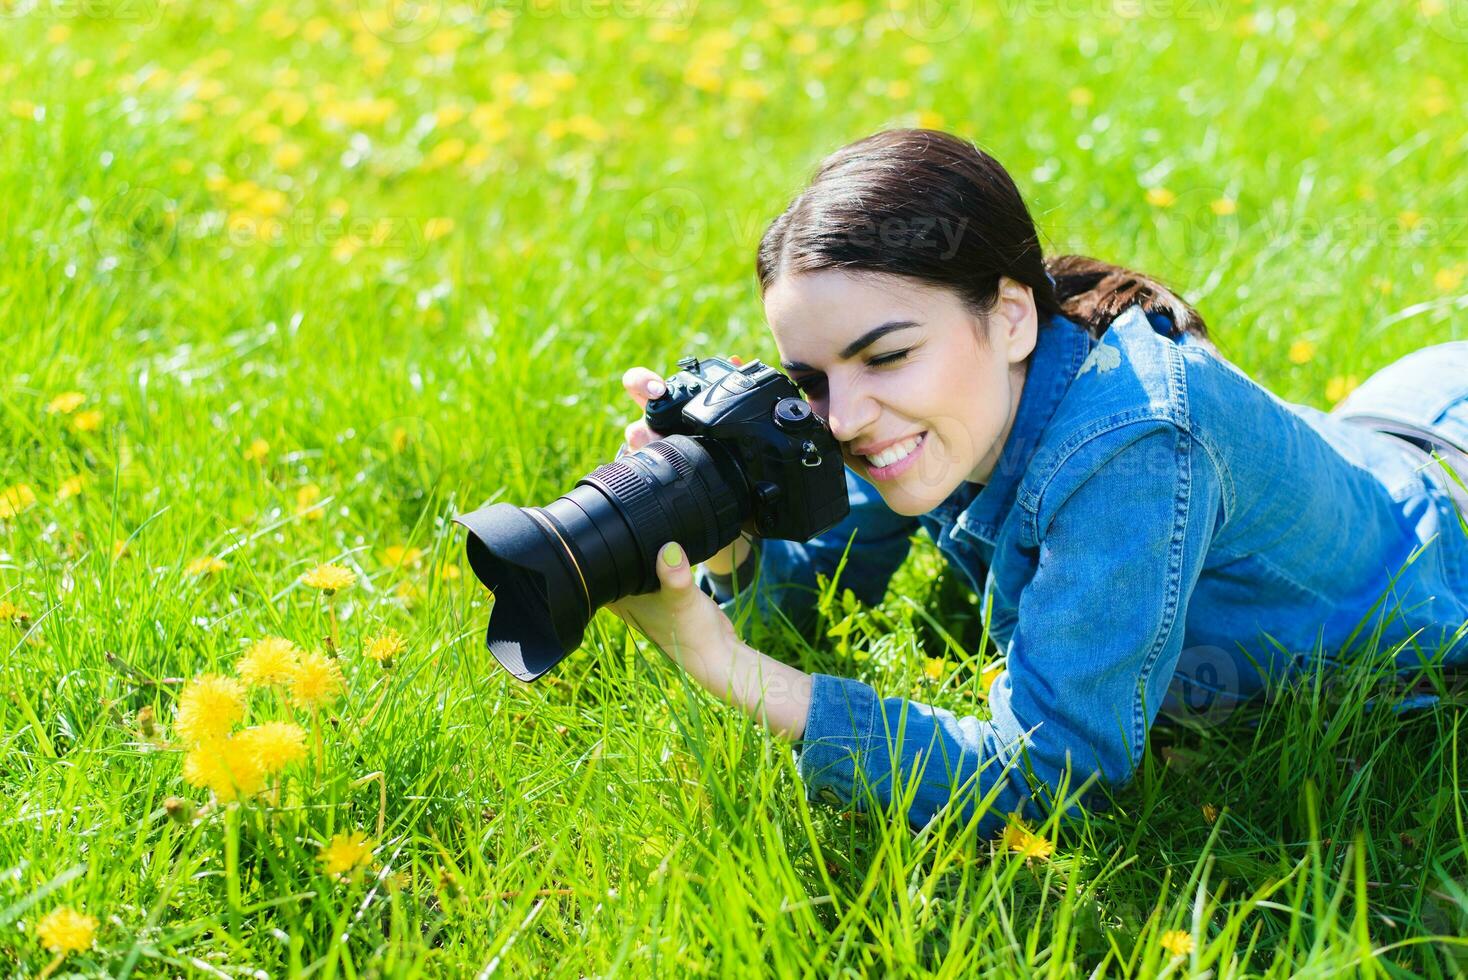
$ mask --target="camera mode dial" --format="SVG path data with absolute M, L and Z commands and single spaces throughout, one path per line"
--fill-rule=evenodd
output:
M 809 406 L 802 398 L 787 397 L 780 400 L 774 408 L 774 420 L 777 426 L 786 431 L 797 431 L 810 428 L 816 424 L 814 414 Z

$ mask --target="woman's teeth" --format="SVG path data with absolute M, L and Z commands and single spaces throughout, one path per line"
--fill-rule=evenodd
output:
M 889 466 L 903 459 L 916 449 L 923 437 L 923 433 L 918 436 L 912 437 L 881 452 L 866 458 L 871 465 L 878 468 Z

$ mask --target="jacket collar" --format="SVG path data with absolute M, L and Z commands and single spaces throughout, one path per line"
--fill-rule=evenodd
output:
M 967 481 L 937 510 L 950 519 L 957 510 L 956 524 L 992 544 L 997 539 L 1000 527 L 1014 505 L 1020 483 L 1044 433 L 1058 406 L 1095 343 L 1086 329 L 1057 313 L 1037 331 L 1036 347 L 1032 353 L 1014 422 L 989 481 L 981 486 Z

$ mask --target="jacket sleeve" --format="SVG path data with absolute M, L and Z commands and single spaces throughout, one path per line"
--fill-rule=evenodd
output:
M 990 718 L 960 717 L 953 712 L 897 698 L 879 698 L 870 686 L 855 680 L 816 674 L 806 731 L 796 750 L 797 766 L 810 798 L 862 806 L 869 793 L 883 807 L 900 798 L 913 828 L 920 827 L 951 801 L 968 817 L 976 803 L 989 797 L 983 833 L 998 831 L 1007 812 L 1020 811 L 1038 817 L 1058 803 L 1058 790 L 1068 772 L 1067 794 L 1074 793 L 1092 774 L 1113 785 L 1127 782 L 1140 759 L 1147 731 L 1162 702 L 1182 648 L 1187 605 L 1216 526 L 1222 487 L 1212 463 L 1185 431 L 1168 424 L 1140 435 L 1111 433 L 1111 445 L 1070 457 L 1090 459 L 1088 475 L 1050 480 L 1033 513 L 1035 574 L 1020 593 L 1017 624 L 1007 646 L 1007 664 L 990 689 Z
M 870 606 L 880 602 L 891 577 L 910 551 L 911 537 L 919 527 L 918 518 L 899 515 L 890 509 L 871 485 L 848 467 L 845 471 L 850 513 L 832 528 L 804 542 L 775 539 L 757 539 L 742 576 L 737 569 L 733 577 L 712 575 L 701 564 L 695 571 L 695 583 L 717 601 L 731 619 L 746 602 L 753 602 L 760 618 L 771 622 L 779 610 L 804 634 L 813 624 L 818 590 L 816 572 L 832 578 L 850 544 L 839 582 Z

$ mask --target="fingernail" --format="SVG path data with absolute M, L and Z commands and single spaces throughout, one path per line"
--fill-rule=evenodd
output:
M 649 381 L 646 386 L 647 393 L 653 397 L 660 397 L 666 389 L 663 381 L 655 379 Z
M 683 553 L 681 547 L 675 542 L 670 542 L 662 548 L 660 555 L 662 562 L 669 567 L 677 567 L 682 563 L 683 557 Z

